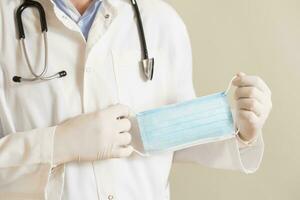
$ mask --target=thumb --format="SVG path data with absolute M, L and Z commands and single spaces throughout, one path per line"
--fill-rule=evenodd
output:
M 118 148 L 115 152 L 113 156 L 114 157 L 120 158 L 129 157 L 133 152 L 133 148 L 130 144 L 129 146 Z
M 241 77 L 246 76 L 246 74 L 242 72 L 240 72 L 236 74 L 236 76 L 232 82 L 233 85 L 235 86 L 239 86 L 241 79 Z
M 242 72 L 240 72 L 236 74 L 237 77 L 241 77 L 246 75 L 246 73 Z

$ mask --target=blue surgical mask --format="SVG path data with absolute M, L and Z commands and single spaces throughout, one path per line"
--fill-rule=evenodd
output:
M 172 105 L 168 105 L 160 108 L 139 113 L 136 115 L 140 132 L 141 138 L 144 148 L 145 154 L 150 154 L 178 150 L 201 144 L 223 140 L 234 137 L 236 133 L 231 110 L 227 97 L 227 93 L 231 85 L 231 82 L 226 92 L 222 92 L 198 98 L 185 102 Z

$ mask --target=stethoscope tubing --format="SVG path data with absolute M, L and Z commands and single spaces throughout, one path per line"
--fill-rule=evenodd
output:
M 48 70 L 48 43 L 47 32 L 48 30 L 46 17 L 44 8 L 43 7 L 39 2 L 30 0 L 25 0 L 23 4 L 21 4 L 17 10 L 16 14 L 17 28 L 18 26 L 20 45 L 21 43 L 21 49 L 26 61 L 27 65 L 28 68 L 33 76 L 33 78 L 26 78 L 19 76 L 14 76 L 13 79 L 14 82 L 32 81 L 43 80 L 50 80 L 63 77 L 67 75 L 66 71 L 61 71 L 52 75 L 48 76 L 46 76 L 46 74 Z M 44 64 L 43 71 L 39 74 L 35 73 L 31 64 L 26 46 L 26 37 L 22 20 L 22 14 L 28 7 L 32 7 L 35 8 L 39 11 L 41 30 L 42 34 L 42 38 L 44 45 Z
M 139 28 L 138 27 L 140 38 L 140 39 L 142 47 L 141 47 L 143 50 L 143 59 L 147 59 L 149 58 L 148 53 L 147 43 L 145 38 L 145 34 L 142 21 L 141 16 L 137 2 L 135 0 L 131 0 L 131 2 L 135 11 L 137 19 L 137 23 Z
M 42 72 L 39 75 L 35 73 L 30 62 L 29 57 L 25 43 L 25 38 L 22 38 L 20 39 L 21 43 L 22 50 L 23 50 L 27 65 L 30 71 L 35 78 L 28 80 L 34 80 L 39 79 L 45 75 L 48 69 L 48 46 L 47 37 L 47 33 L 45 30 L 42 34 L 43 39 L 44 43 L 45 58 L 44 63 L 44 68 Z

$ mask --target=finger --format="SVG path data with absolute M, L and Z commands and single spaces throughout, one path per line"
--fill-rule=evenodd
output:
M 252 98 L 245 98 L 243 99 L 239 99 L 237 102 L 237 106 L 239 110 L 244 110 L 253 112 L 257 117 L 259 117 L 261 116 L 263 107 L 262 106 L 256 99 Z
M 259 121 L 259 119 L 253 112 L 245 110 L 241 110 L 238 112 L 238 116 L 240 120 L 243 120 L 248 122 L 250 126 L 250 127 L 255 128 L 257 125 Z
M 236 100 L 238 100 L 242 98 L 254 98 L 260 102 L 260 103 L 264 102 L 265 98 L 264 92 L 263 94 L 259 89 L 258 89 L 255 87 L 240 87 L 236 89 L 235 94 L 234 96 Z
M 125 117 L 126 118 L 128 117 L 130 112 L 129 111 L 129 107 L 124 105 L 118 104 L 116 105 L 111 107 L 113 115 L 116 119 L 120 119 Z
M 262 91 L 263 92 L 269 92 L 269 88 L 268 87 L 262 79 L 257 76 L 252 76 L 247 75 L 243 76 L 239 76 L 233 81 L 233 85 L 239 87 L 255 87 Z
M 126 146 L 130 144 L 132 140 L 132 137 L 130 133 L 126 132 L 124 133 L 119 133 L 116 140 L 117 145 L 122 146 Z
M 128 146 L 126 147 L 122 147 L 114 150 L 113 153 L 113 157 L 120 158 L 129 157 L 133 152 L 133 148 L 132 146 Z
M 116 126 L 118 127 L 116 127 L 119 132 L 128 132 L 131 128 L 131 123 L 129 119 L 125 118 L 117 120 L 117 124 Z

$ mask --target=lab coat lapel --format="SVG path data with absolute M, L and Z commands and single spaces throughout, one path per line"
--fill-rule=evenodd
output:
M 101 5 L 96 16 L 89 33 L 86 49 L 87 49 L 87 54 L 91 51 L 95 44 L 96 45 L 102 39 L 105 34 L 109 29 L 113 23 L 117 18 L 123 11 L 123 10 L 128 3 L 124 3 L 123 1 L 119 0 L 103 0 Z

